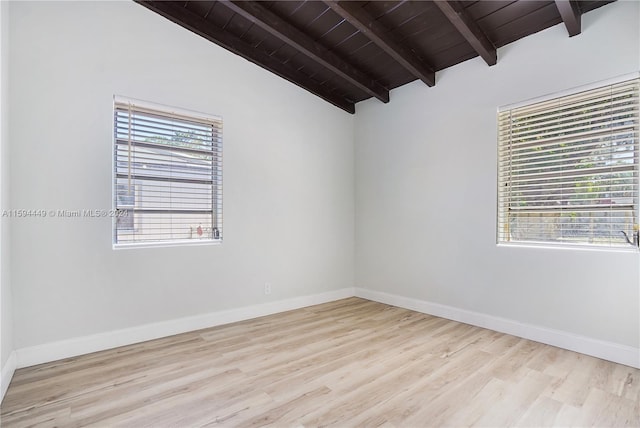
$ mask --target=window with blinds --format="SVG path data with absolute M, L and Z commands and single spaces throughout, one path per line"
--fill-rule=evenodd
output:
M 617 246 L 637 247 L 638 221 L 639 79 L 635 78 L 605 86 L 518 107 L 501 109 L 498 114 L 498 243 L 523 242 L 566 245 Z
M 158 106 L 143 102 L 116 97 L 114 101 L 114 206 L 116 215 L 114 219 L 114 246 L 185 244 L 222 241 L 222 122 L 220 118 Z

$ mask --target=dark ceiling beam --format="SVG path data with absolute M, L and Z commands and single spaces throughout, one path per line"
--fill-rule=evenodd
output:
M 321 65 L 363 91 L 385 103 L 389 102 L 389 91 L 366 74 L 342 59 L 335 54 L 289 23 L 278 16 L 258 2 L 252 1 L 235 1 L 223 0 L 223 4 L 238 14 L 249 20 L 280 40 L 291 46 Z
M 570 37 L 577 35 L 581 33 L 581 14 L 579 6 L 575 0 L 555 0 L 556 6 L 566 27 Z
M 484 60 L 490 66 L 497 64 L 497 53 L 495 47 L 475 21 L 467 12 L 463 5 L 457 1 L 436 0 L 435 3 L 451 23 L 465 39 Z
M 174 2 L 164 1 L 156 1 L 134 0 L 139 4 L 163 16 L 173 22 L 185 28 L 266 69 L 320 97 L 332 104 L 352 114 L 355 113 L 355 106 L 353 102 L 331 92 L 325 87 L 313 80 L 292 66 L 282 63 L 275 58 L 260 50 L 255 48 L 246 42 L 228 32 L 224 31 L 206 19 Z
M 435 73 L 430 65 L 426 63 L 414 54 L 411 50 L 391 36 L 388 30 L 365 11 L 358 2 L 341 1 L 331 0 L 324 0 L 324 3 L 358 30 L 408 71 L 421 80 L 429 86 L 435 86 Z

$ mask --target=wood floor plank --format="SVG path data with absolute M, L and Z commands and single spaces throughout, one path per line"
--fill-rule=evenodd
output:
M 502 426 L 573 426 L 640 427 L 640 370 L 473 326 L 357 298 L 343 300 L 211 328 L 17 370 L 0 409 L 1 427 L 231 427 L 269 426 L 304 427 L 327 426 L 345 427 Z
M 547 397 L 540 396 L 536 400 L 527 410 L 517 424 L 521 426 L 542 427 L 553 427 L 555 423 L 556 418 L 562 407 L 562 403 L 553 399 Z

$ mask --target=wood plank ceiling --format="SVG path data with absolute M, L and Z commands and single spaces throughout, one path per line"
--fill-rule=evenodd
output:
M 497 62 L 497 49 L 523 37 L 563 22 L 570 37 L 581 33 L 581 15 L 611 2 L 611 0 L 575 0 L 410 1 L 163 1 L 135 0 L 140 4 L 199 35 L 296 84 L 349 113 L 355 113 L 355 103 L 374 97 L 385 103 L 389 101 L 390 90 L 418 79 L 430 86 L 436 85 L 436 72 L 480 55 L 489 67 Z

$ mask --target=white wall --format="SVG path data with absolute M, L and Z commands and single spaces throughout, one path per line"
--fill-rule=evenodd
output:
M 112 95 L 117 94 L 224 116 L 225 243 L 221 246 L 112 250 L 110 219 L 13 219 L 10 235 L 2 228 L 2 364 L 9 351 L 153 323 L 351 287 L 360 287 L 487 314 L 638 348 L 639 344 L 639 267 L 638 254 L 495 247 L 496 165 L 495 111 L 500 106 L 640 69 L 639 2 L 618 2 L 583 16 L 583 34 L 569 39 L 562 24 L 499 50 L 499 64 L 489 68 L 478 58 L 437 74 L 438 85 L 431 89 L 418 82 L 393 90 L 391 103 L 385 105 L 374 100 L 359 104 L 356 118 L 135 4 L 128 2 L 13 2 L 10 9 L 10 53 L 2 49 L 3 67 L 9 66 L 12 90 L 6 98 L 6 75 L 3 68 L 3 107 L 11 105 L 11 170 L 8 178 L 6 108 L 2 115 L 2 205 L 17 209 L 82 209 L 111 207 Z M 273 294 L 265 297 L 262 284 L 272 282 Z M 11 322 L 11 288 L 13 292 L 13 345 Z M 11 237 L 11 261 L 5 251 Z
M 0 2 L 0 213 L 9 207 L 9 169 L 8 112 L 8 49 L 9 27 L 8 2 Z M 2 393 L 8 385 L 3 384 L 7 381 L 5 368 L 13 349 L 13 323 L 12 300 L 10 277 L 10 241 L 9 218 L 0 216 L 0 346 L 0 366 L 2 370 Z M 8 371 L 12 370 L 7 367 Z
M 162 321 L 351 287 L 354 280 L 354 189 L 353 116 L 131 2 L 19 2 L 11 4 L 10 98 L 11 114 L 11 207 L 17 209 L 106 209 L 111 207 L 112 97 L 116 94 L 223 116 L 224 122 L 224 244 L 214 246 L 111 250 L 111 219 L 34 218 L 12 221 L 12 281 L 14 293 L 15 348 L 20 348 Z M 262 287 L 267 280 L 272 283 L 273 293 L 265 297 Z
M 437 85 L 431 89 L 418 81 L 392 91 L 390 103 L 386 106 L 372 100 L 359 104 L 356 119 L 356 286 L 497 317 L 635 348 L 640 345 L 639 274 L 639 257 L 637 253 L 530 248 L 496 247 L 496 107 L 636 71 L 640 66 L 639 2 L 617 2 L 583 16 L 583 33 L 570 39 L 563 25 L 559 25 L 499 49 L 497 66 L 488 67 L 479 57 L 437 74 Z

